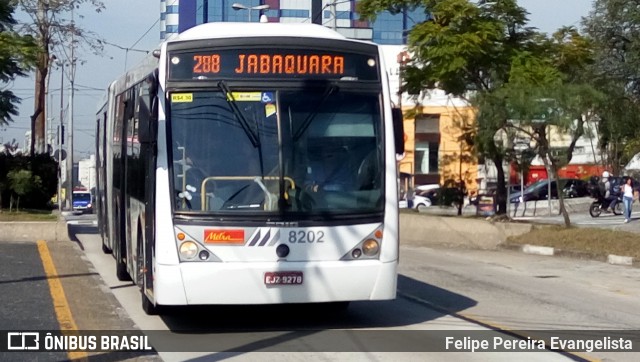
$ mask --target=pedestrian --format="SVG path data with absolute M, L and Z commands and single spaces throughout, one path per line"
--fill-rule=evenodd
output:
M 627 177 L 622 188 L 623 194 L 623 201 L 625 209 L 625 223 L 629 223 L 631 216 L 631 211 L 633 200 L 634 200 L 633 181 L 631 177 Z

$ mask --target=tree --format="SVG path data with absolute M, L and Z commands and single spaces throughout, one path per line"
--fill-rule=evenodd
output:
M 3 1 L 0 5 L 0 80 L 2 87 L 19 76 L 25 76 L 25 74 L 35 62 L 36 48 L 34 40 L 31 36 L 22 36 L 13 31 L 13 27 L 16 23 L 13 17 L 14 7 L 13 2 Z M 0 126 L 5 125 L 14 120 L 11 117 L 18 115 L 17 105 L 20 104 L 20 100 L 11 90 L 3 89 L 0 92 Z
M 626 163 L 635 153 L 640 151 L 636 141 L 640 138 L 640 74 L 637 70 L 640 66 L 640 9 L 635 0 L 596 0 L 593 5 L 593 9 L 583 22 L 585 33 L 592 43 L 594 62 L 590 70 L 591 83 L 604 94 L 605 98 L 598 109 L 600 145 L 607 156 L 606 162 L 615 174 L 619 172 L 621 165 Z
M 50 66 L 51 59 L 51 53 L 56 47 L 60 47 L 59 51 L 70 63 L 75 64 L 77 60 L 73 51 L 79 45 L 85 46 L 96 52 L 101 51 L 103 42 L 94 34 L 76 26 L 73 17 L 65 19 L 65 14 L 73 13 L 74 9 L 78 8 L 82 5 L 87 3 L 94 7 L 95 11 L 99 12 L 104 8 L 104 4 L 99 0 L 17 0 L 21 10 L 29 16 L 31 22 L 22 24 L 22 31 L 26 34 L 32 35 L 36 40 L 39 51 L 36 63 L 35 82 L 35 99 L 34 112 L 31 116 L 31 145 L 30 154 L 45 152 L 45 100 L 46 81 Z M 71 54 L 67 54 L 67 49 L 71 49 Z M 58 58 L 63 59 L 62 55 Z
M 31 171 L 27 170 L 13 170 L 8 173 L 7 177 L 9 182 L 9 187 L 12 192 L 11 197 L 10 208 L 10 212 L 12 209 L 14 198 L 14 194 L 16 197 L 16 211 L 19 211 L 20 197 L 26 195 L 32 190 L 41 186 L 41 180 L 39 176 L 34 176 Z
M 599 94 L 591 86 L 564 82 L 566 78 L 552 59 L 524 54 L 512 66 L 510 82 L 500 89 L 499 93 L 505 101 L 510 112 L 510 121 L 504 126 L 527 136 L 533 143 L 537 154 L 543 162 L 549 174 L 548 180 L 556 182 L 560 209 L 566 226 L 570 226 L 570 220 L 564 204 L 561 185 L 558 178 L 558 170 L 570 162 L 577 140 L 584 135 L 585 123 L 589 122 L 594 109 L 599 101 Z M 551 130 L 560 135 L 568 135 L 572 139 L 566 149 L 551 149 Z
M 505 156 L 504 151 L 494 143 L 494 134 L 506 125 L 508 113 L 503 103 L 491 93 L 508 83 L 513 60 L 523 52 L 536 50 L 536 40 L 542 36 L 527 26 L 527 12 L 513 0 L 481 0 L 476 3 L 468 0 L 362 0 L 358 5 L 358 12 L 365 18 L 374 19 L 377 13 L 388 10 L 394 12 L 420 5 L 430 12 L 429 20 L 414 26 L 409 32 L 408 47 L 413 56 L 410 64 L 403 70 L 404 80 L 403 89 L 415 94 L 425 90 L 439 88 L 450 94 L 465 99 L 478 110 L 477 127 L 471 131 L 475 138 L 474 145 L 481 158 L 490 159 L 496 165 L 498 177 L 498 215 L 506 212 L 506 193 L 504 172 L 502 166 Z

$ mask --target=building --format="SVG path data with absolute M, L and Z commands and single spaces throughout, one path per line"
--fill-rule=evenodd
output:
M 585 134 L 576 140 L 572 157 L 568 165 L 561 167 L 558 171 L 558 176 L 566 178 L 580 178 L 585 179 L 590 176 L 599 175 L 605 170 L 603 158 L 599 145 L 600 142 L 597 130 L 597 121 L 592 121 L 585 124 Z M 549 131 L 550 143 L 553 152 L 560 153 L 567 149 L 571 142 L 571 137 L 564 132 L 560 132 L 554 127 L 550 127 Z M 547 179 L 547 171 L 542 160 L 537 156 L 532 162 L 525 177 L 525 183 L 529 184 L 541 179 Z
M 199 24 L 209 22 L 257 22 L 264 13 L 269 22 L 290 22 L 294 23 L 309 22 L 315 22 L 333 28 L 349 38 L 371 40 L 379 44 L 392 44 L 397 45 L 406 44 L 407 30 L 411 29 L 415 24 L 426 20 L 426 14 L 424 9 L 417 9 L 394 15 L 388 12 L 380 14 L 374 22 L 360 21 L 356 9 L 356 0 L 344 1 L 334 0 L 178 0 L 161 0 L 161 17 L 160 21 L 161 39 L 168 39 L 173 35 Z
M 478 167 L 477 162 L 468 146 L 460 140 L 462 134 L 475 120 L 473 109 L 464 101 L 446 94 L 439 89 L 429 90 L 419 95 L 398 94 L 401 81 L 400 62 L 407 56 L 406 47 L 401 45 L 382 45 L 383 51 L 392 94 L 397 94 L 396 106 L 401 107 L 404 113 L 405 153 L 398 162 L 404 190 L 420 185 L 439 184 L 459 187 L 461 180 L 469 191 L 478 189 Z
M 96 185 L 96 171 L 95 166 L 96 162 L 95 155 L 91 154 L 88 159 L 83 159 L 78 161 L 77 166 L 77 183 L 84 187 L 88 190 L 92 190 Z M 76 184 L 74 181 L 74 187 Z

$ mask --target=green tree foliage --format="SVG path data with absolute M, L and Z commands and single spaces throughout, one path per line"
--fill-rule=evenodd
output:
M 511 128 L 530 139 L 537 154 L 543 162 L 549 172 L 549 179 L 558 181 L 558 170 L 571 160 L 574 148 L 578 139 L 585 134 L 584 129 L 590 114 L 599 102 L 600 94 L 588 85 L 573 83 L 565 83 L 567 76 L 561 72 L 552 59 L 526 55 L 514 63 L 512 68 L 510 82 L 499 90 L 509 109 L 511 121 L 507 122 L 506 129 Z M 552 149 L 550 141 L 550 131 L 556 132 L 562 135 L 571 137 L 571 141 L 566 149 L 556 150 Z M 558 192 L 560 211 L 564 218 L 566 226 L 570 226 L 569 216 L 564 206 L 563 195 Z
M 640 139 L 640 71 L 640 9 L 636 0 L 595 0 L 593 4 L 593 9 L 583 23 L 585 33 L 593 43 L 594 63 L 590 72 L 594 86 L 601 90 L 606 97 L 597 111 L 601 120 L 599 124 L 600 144 L 607 158 L 606 163 L 616 173 L 635 153 L 640 152 L 640 148 L 635 140 Z
M 506 191 L 502 166 L 506 151 L 494 143 L 495 133 L 506 125 L 508 113 L 505 102 L 492 94 L 509 81 L 512 62 L 524 52 L 536 52 L 542 36 L 527 26 L 527 12 L 513 0 L 481 0 L 476 2 L 467 0 L 425 0 L 421 1 L 403 0 L 392 1 L 378 0 L 362 0 L 358 5 L 358 11 L 364 18 L 374 18 L 377 13 L 388 10 L 395 11 L 420 5 L 430 12 L 429 20 L 414 26 L 409 33 L 408 46 L 413 58 L 403 71 L 404 77 L 403 89 L 413 94 L 432 89 L 439 88 L 449 94 L 466 99 L 477 108 L 480 115 L 475 129 L 470 130 L 474 139 L 473 143 L 481 158 L 492 160 L 497 167 L 498 185 L 498 213 L 506 213 Z
M 22 155 L 14 155 L 6 153 L 0 155 L 0 208 L 5 207 L 9 207 L 12 195 L 11 184 L 7 176 L 11 172 L 17 172 L 23 170 L 29 171 L 34 178 L 37 177 L 41 182 L 28 190 L 26 196 L 21 197 L 21 206 L 33 209 L 45 209 L 49 208 L 50 200 L 57 191 L 57 179 L 58 165 L 56 161 L 47 155 L 26 156 Z
M 27 170 L 13 170 L 8 173 L 7 177 L 9 182 L 9 188 L 11 192 L 10 211 L 12 211 L 13 202 L 16 200 L 16 211 L 19 211 L 20 198 L 31 192 L 31 190 L 39 188 L 42 184 L 39 176 L 33 175 L 31 171 Z
M 16 77 L 25 76 L 25 72 L 27 72 L 34 63 L 36 56 L 36 51 L 35 42 L 31 36 L 21 36 L 14 31 L 13 27 L 16 23 L 13 17 L 14 7 L 13 2 L 3 0 L 0 4 L 0 88 L 4 88 L 0 92 L 0 126 L 6 125 L 13 120 L 12 117 L 18 115 L 17 105 L 20 103 L 20 99 L 9 89 L 4 89 L 8 83 L 12 82 Z
M 589 37 L 582 36 L 574 27 L 563 27 L 549 37 L 528 26 L 527 12 L 513 0 L 426 0 L 420 1 L 362 0 L 358 9 L 362 16 L 372 18 L 378 13 L 386 10 L 395 11 L 419 5 L 430 10 L 429 20 L 416 25 L 410 30 L 408 47 L 413 57 L 411 63 L 403 70 L 405 76 L 403 88 L 413 94 L 437 88 L 468 101 L 477 110 L 476 127 L 468 131 L 480 159 L 490 159 L 497 166 L 498 196 L 498 213 L 506 212 L 503 160 L 516 161 L 513 140 L 517 135 L 531 140 L 532 149 L 547 165 L 551 177 L 555 177 L 557 170 L 571 160 L 577 140 L 585 134 L 585 127 L 592 122 L 604 104 L 602 92 L 595 91 L 590 70 L 597 64 L 594 44 Z M 562 150 L 552 150 L 548 140 L 550 126 L 557 132 L 571 137 L 570 146 Z M 615 3 L 623 0 L 608 0 Z

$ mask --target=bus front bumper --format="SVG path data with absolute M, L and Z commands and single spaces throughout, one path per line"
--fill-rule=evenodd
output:
M 377 260 L 359 260 L 355 261 L 311 262 L 290 262 L 284 263 L 262 262 L 240 263 L 215 263 L 193 262 L 174 265 L 156 265 L 154 283 L 154 292 L 156 303 L 163 305 L 205 305 L 220 304 L 235 305 L 330 302 L 339 301 L 382 300 L 394 299 L 396 295 L 397 273 L 397 261 L 383 263 Z M 273 275 L 293 275 L 302 276 L 301 284 L 269 284 L 267 280 L 273 281 Z

